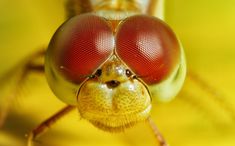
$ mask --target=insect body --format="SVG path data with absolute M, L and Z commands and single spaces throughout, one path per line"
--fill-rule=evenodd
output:
M 173 32 L 167 25 L 157 18 L 141 15 L 131 16 L 121 20 L 116 26 L 113 26 L 110 20 L 92 13 L 74 16 L 62 25 L 57 31 L 52 39 L 47 52 L 46 63 L 46 74 L 51 88 L 58 97 L 69 104 L 77 106 L 82 117 L 88 120 L 99 128 L 110 131 L 119 131 L 134 124 L 134 123 L 145 120 L 149 115 L 151 107 L 151 97 L 163 91 L 157 86 L 166 80 L 172 80 L 164 87 L 167 88 L 176 82 L 182 82 L 183 77 L 177 73 L 182 73 L 181 55 L 182 54 L 179 43 Z M 167 99 L 172 97 L 163 97 Z
M 171 100 L 179 91 L 183 83 L 185 76 L 185 62 L 183 50 L 177 38 L 174 33 L 168 25 L 158 18 L 141 13 L 137 2 L 133 1 L 109 1 L 97 3 L 91 12 L 90 9 L 91 2 L 80 3 L 82 10 L 87 10 L 87 13 L 76 15 L 76 9 L 72 9 L 75 14 L 63 24 L 61 25 L 52 38 L 46 53 L 45 67 L 45 71 L 48 82 L 54 94 L 68 105 L 65 109 L 43 123 L 30 134 L 29 141 L 41 133 L 46 125 L 50 125 L 54 120 L 63 115 L 70 109 L 77 107 L 82 118 L 87 120 L 95 126 L 103 130 L 113 132 L 118 132 L 132 126 L 136 123 L 147 120 L 152 127 L 162 146 L 167 145 L 163 138 L 156 129 L 150 118 L 151 104 L 151 98 L 155 98 L 166 101 Z
M 29 134 L 29 141 L 28 145 L 31 145 L 31 140 L 44 131 L 58 119 L 63 116 L 76 107 L 82 118 L 87 120 L 95 126 L 103 130 L 111 132 L 120 132 L 142 121 L 148 121 L 160 143 L 163 146 L 167 145 L 163 138 L 156 128 L 153 122 L 150 118 L 151 104 L 152 99 L 167 101 L 171 100 L 180 90 L 184 80 L 186 72 L 186 68 L 184 54 L 181 44 L 172 30 L 167 24 L 157 17 L 153 17 L 151 4 L 158 2 L 156 0 L 149 1 L 149 6 L 145 10 L 141 9 L 141 5 L 136 1 L 89 1 L 69 0 L 67 6 L 69 19 L 58 28 L 51 40 L 48 48 L 46 52 L 45 67 L 45 74 L 50 87 L 56 96 L 68 105 L 56 114 L 42 123 Z M 41 68 L 36 66 L 29 60 L 25 67 L 26 72 L 32 70 L 40 70 Z

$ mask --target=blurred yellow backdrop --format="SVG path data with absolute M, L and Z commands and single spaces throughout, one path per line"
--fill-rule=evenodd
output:
M 235 40 L 235 0 L 229 0 L 222 1 L 206 0 L 189 1 L 181 0 L 168 0 L 166 3 L 166 21 L 175 31 L 179 37 L 185 49 L 187 60 L 188 68 L 196 72 L 207 82 L 215 87 L 215 90 L 224 93 L 223 100 L 235 108 Z M 177 98 L 172 102 L 163 104 L 159 103 L 154 103 L 154 108 L 152 112 L 153 118 L 168 141 L 171 146 L 234 146 L 235 129 L 234 124 L 235 119 L 232 120 L 228 112 L 206 92 L 187 78 L 184 88 Z M 53 33 L 62 22 L 64 17 L 63 0 L 23 0 L 19 1 L 15 0 L 0 0 L 0 75 L 9 69 L 29 54 L 42 47 L 46 47 Z M 59 110 L 64 104 L 55 97 L 51 92 L 44 77 L 41 78 L 40 75 L 32 75 L 23 90 L 20 97 L 12 104 L 12 108 L 5 125 L 0 131 L 0 146 L 25 146 L 26 140 L 24 135 L 28 132 L 43 120 Z M 40 138 L 36 145 L 41 146 L 103 146 L 107 145 L 118 146 L 157 145 L 147 126 L 142 123 L 122 134 L 112 134 L 98 130 L 86 121 L 79 118 L 77 111 L 74 111 L 56 124 L 44 135 Z

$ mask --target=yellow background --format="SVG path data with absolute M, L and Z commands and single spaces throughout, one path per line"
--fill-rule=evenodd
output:
M 235 0 L 216 1 L 214 0 L 199 0 L 195 1 L 177 0 L 170 0 L 166 2 L 166 21 L 175 31 L 179 37 L 185 49 L 187 60 L 188 68 L 197 73 L 208 83 L 214 86 L 214 90 L 223 93 L 222 100 L 231 105 L 234 111 L 235 111 L 235 48 Z M 207 89 L 202 89 L 188 78 L 183 89 L 175 100 L 169 103 L 164 104 L 154 103 L 154 108 L 152 114 L 154 120 L 165 137 L 171 146 L 235 146 L 235 119 L 232 120 L 229 112 L 224 110 L 224 106 L 215 100 L 207 93 Z M 24 57 L 42 47 L 46 47 L 55 29 L 64 21 L 63 0 L 0 0 L 0 75 L 8 70 Z M 40 78 L 39 75 L 31 75 L 20 96 L 12 104 L 12 108 L 5 125 L 0 131 L 0 146 L 25 146 L 26 139 L 24 135 L 43 120 L 51 115 L 65 105 L 51 93 L 44 77 Z M 39 138 L 39 146 L 102 146 L 106 145 L 119 146 L 156 145 L 154 138 L 147 126 L 142 123 L 122 134 L 112 134 L 98 130 L 85 120 L 81 120 L 76 110 L 60 121 L 49 130 L 46 134 Z

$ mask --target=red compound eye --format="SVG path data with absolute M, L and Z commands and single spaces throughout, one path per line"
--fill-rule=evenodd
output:
M 114 48 L 114 38 L 111 29 L 108 24 L 103 18 L 90 14 L 83 15 L 77 16 L 69 20 L 62 25 L 57 31 L 53 38 L 49 47 L 49 55 L 54 63 L 54 67 L 62 73 L 65 77 L 73 82 L 80 83 L 89 75 L 90 75 L 109 57 L 112 52 Z
M 179 62 L 180 56 L 180 46 L 178 40 L 173 32 L 165 23 L 160 20 L 156 18 L 143 15 L 139 15 L 137 16 L 133 16 L 128 18 L 122 22 L 119 27 L 116 38 L 116 51 L 120 58 L 139 76 L 148 84 L 152 84 L 157 83 L 165 79 L 174 69 Z

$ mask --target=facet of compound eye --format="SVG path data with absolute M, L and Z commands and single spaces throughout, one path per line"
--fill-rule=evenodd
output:
M 76 104 L 76 97 L 77 91 L 80 87 L 81 83 L 87 79 L 93 74 L 95 73 L 99 66 L 103 63 L 112 55 L 114 47 L 114 38 L 112 30 L 108 22 L 104 18 L 91 14 L 82 14 L 74 17 L 65 22 L 56 32 L 52 38 L 50 43 L 46 54 L 45 67 L 46 75 L 49 85 L 56 96 L 65 102 L 69 104 Z
M 90 14 L 86 14 L 84 15 L 76 16 L 62 25 L 62 26 L 56 33 L 49 48 L 53 52 L 50 56 L 54 66 L 58 71 L 62 73 L 63 76 L 69 80 L 76 83 L 80 83 L 88 76 L 95 72 L 98 67 L 110 56 L 114 48 L 114 39 L 112 31 L 107 22 L 104 18 L 100 17 Z
M 134 72 L 138 76 L 147 84 L 150 85 L 158 83 L 166 79 L 179 64 L 180 58 L 180 45 L 175 34 L 164 22 L 157 18 L 144 15 L 136 15 L 138 16 L 133 16 L 126 19 L 121 23 L 117 31 L 116 40 L 116 51 L 118 55 Z

